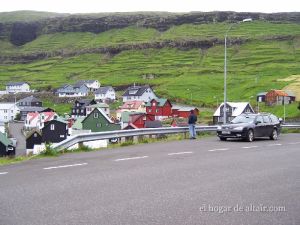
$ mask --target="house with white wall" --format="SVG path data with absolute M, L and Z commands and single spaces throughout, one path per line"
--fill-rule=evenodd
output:
M 109 101 L 114 101 L 116 98 L 116 94 L 114 89 L 110 86 L 105 86 L 107 87 L 101 87 L 97 90 L 95 92 L 95 99 L 104 102 L 108 100 Z
M 40 112 L 42 113 L 36 112 L 30 112 L 29 114 L 28 112 L 24 125 L 25 129 L 37 129 L 39 130 L 43 128 L 45 124 L 45 123 L 58 118 L 58 115 L 54 112 Z
M 152 99 L 156 99 L 157 97 L 150 86 L 149 85 L 139 86 L 135 86 L 135 85 L 128 88 L 123 95 L 123 102 L 138 100 L 139 101 L 148 102 L 152 100 Z
M 89 92 L 89 88 L 84 84 L 83 84 L 80 86 L 75 86 L 67 84 L 66 84 L 57 89 L 56 94 L 60 97 L 78 97 L 87 96 Z
M 17 114 L 20 113 L 20 109 L 19 108 L 16 104 L 17 103 L 0 103 L 0 121 L 3 122 L 8 122 L 14 120 Z
M 25 82 L 10 82 L 6 84 L 6 91 L 8 94 L 13 93 L 24 93 L 31 92 L 29 83 Z
M 75 87 L 81 87 L 82 85 L 86 85 L 88 87 L 89 91 L 93 92 L 99 89 L 100 87 L 100 82 L 97 80 L 81 80 L 77 82 L 74 86 Z

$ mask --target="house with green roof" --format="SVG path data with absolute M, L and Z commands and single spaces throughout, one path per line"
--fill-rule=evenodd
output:
M 13 145 L 12 141 L 8 138 L 7 137 L 4 133 L 0 132 L 0 157 L 6 156 L 9 155 L 15 155 L 15 147 Z
M 121 129 L 121 125 L 119 124 L 115 124 L 100 108 L 96 108 L 88 115 L 87 115 L 81 123 L 82 123 L 82 129 L 85 130 L 91 130 L 91 132 L 99 132 L 108 131 L 119 130 Z

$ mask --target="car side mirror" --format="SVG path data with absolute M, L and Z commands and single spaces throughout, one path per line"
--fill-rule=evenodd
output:
M 283 119 L 281 118 L 278 119 L 280 123 L 283 123 Z

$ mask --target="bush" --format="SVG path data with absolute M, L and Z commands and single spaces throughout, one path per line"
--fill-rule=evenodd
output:
M 133 141 L 128 141 L 121 143 L 120 146 L 129 146 L 134 144 Z
M 46 144 L 46 148 L 45 149 L 41 154 L 41 155 L 48 156 L 57 156 L 59 155 L 58 151 L 54 150 L 56 149 L 51 148 L 51 145 L 50 144 Z

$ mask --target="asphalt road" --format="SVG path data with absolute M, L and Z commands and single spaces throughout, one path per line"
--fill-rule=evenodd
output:
M 10 123 L 9 124 L 9 132 L 12 136 L 12 137 L 17 139 L 16 154 L 16 156 L 22 156 L 26 155 L 26 139 L 24 135 L 22 134 L 21 129 L 23 128 L 24 124 L 24 122 L 12 122 Z
M 121 148 L 87 153 L 67 154 L 57 158 L 47 158 L 29 161 L 18 164 L 0 167 L 0 225 L 7 225 L 128 225 L 182 225 L 186 224 L 229 225 L 244 225 L 248 224 L 263 225 L 300 225 L 300 134 L 295 134 L 284 135 L 277 141 L 261 140 L 250 143 L 239 141 L 220 142 L 215 138 L 210 138 L 130 146 Z

